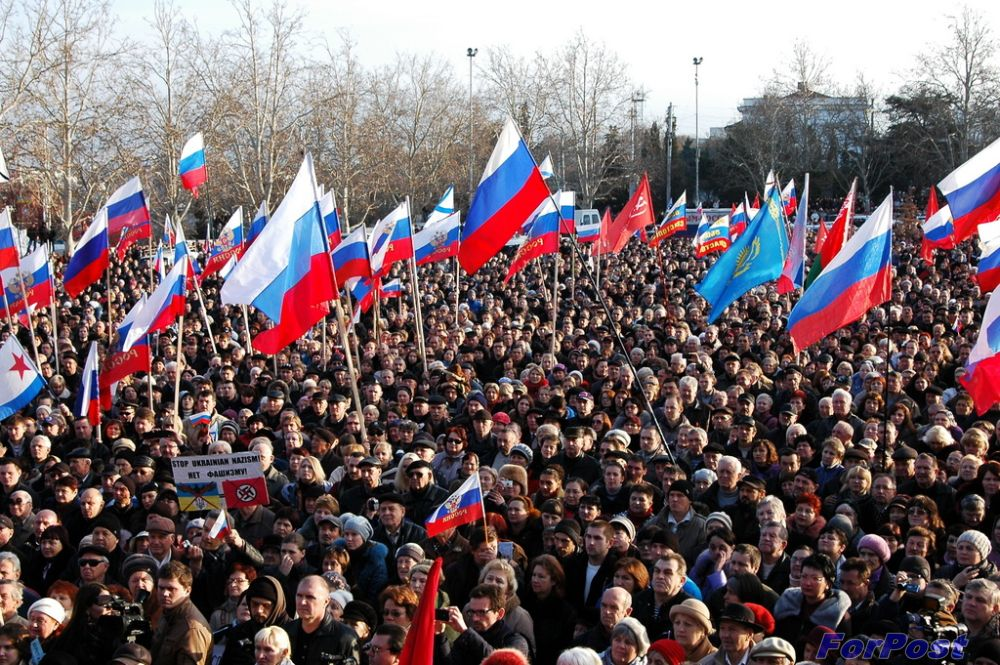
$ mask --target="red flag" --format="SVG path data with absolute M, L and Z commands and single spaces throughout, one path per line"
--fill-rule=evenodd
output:
M 939 209 L 939 205 L 936 192 L 936 187 L 932 184 L 925 212 L 925 221 L 930 219 Z M 923 260 L 929 262 L 933 261 L 933 248 L 927 240 L 925 235 L 922 241 L 921 246 L 921 256 Z
M 602 217 L 600 225 L 600 233 L 598 239 L 594 244 L 593 255 L 598 256 L 611 253 L 611 249 L 608 244 L 609 230 L 612 223 L 610 211 L 610 207 L 606 207 L 605 211 Z
M 760 202 L 760 197 L 759 193 L 755 193 L 755 198 L 752 207 L 759 210 L 761 205 Z
M 814 253 L 818 254 L 821 250 L 823 244 L 828 235 L 828 230 L 825 222 L 821 220 L 818 227 L 814 245 Z
M 829 264 L 844 245 L 853 226 L 853 216 L 855 197 L 855 185 L 852 183 L 852 187 L 844 201 L 837 217 L 829 232 L 828 238 L 820 249 L 821 261 L 823 268 Z
M 608 232 L 608 239 L 606 245 L 610 251 L 616 253 L 621 251 L 635 232 L 655 222 L 651 204 L 651 195 L 647 175 L 644 174 L 638 187 L 631 198 L 615 218 Z
M 407 633 L 402 652 L 399 657 L 399 665 L 426 665 L 434 662 L 435 626 L 435 613 L 441 569 L 444 561 L 439 557 L 435 561 L 429 572 L 423 593 L 416 612 Z
M 238 508 L 259 505 L 266 506 L 269 502 L 266 480 L 261 477 L 232 480 L 223 480 L 222 487 L 227 509 L 232 510 Z

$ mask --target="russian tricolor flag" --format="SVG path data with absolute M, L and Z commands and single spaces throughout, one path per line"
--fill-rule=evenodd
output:
M 415 234 L 413 241 L 415 258 L 418 266 L 456 256 L 458 252 L 460 237 L 460 213 L 456 212 L 431 224 L 425 225 L 423 229 Z
M 74 410 L 74 415 L 79 418 L 86 418 L 92 426 L 97 427 L 100 422 L 100 407 L 98 365 L 99 365 L 97 344 L 95 340 L 91 344 L 83 372 Z
M 337 297 L 337 288 L 320 209 L 312 157 L 307 153 L 289 190 L 256 243 L 250 247 L 235 267 L 220 291 L 223 303 L 253 305 L 274 322 L 274 326 L 258 335 L 252 343 L 262 353 L 276 353 L 301 337 L 329 313 L 329 302 Z
M 539 167 L 539 171 L 544 179 L 548 180 L 554 176 L 554 168 L 553 170 L 551 155 L 546 155 Z
M 379 276 L 384 276 L 395 262 L 408 260 L 414 256 L 413 249 L 412 231 L 407 202 L 399 203 L 394 211 L 375 224 L 369 239 L 369 250 L 372 274 Z
M 1000 294 L 1000 289 L 991 294 L 984 314 L 978 338 L 969 356 L 966 368 L 966 374 L 959 379 L 962 384 L 972 397 L 979 415 L 983 415 L 1000 400 Z
M 572 234 L 576 232 L 575 223 L 575 217 L 576 203 L 575 192 L 571 191 L 559 191 L 553 196 L 559 207 L 560 223 L 559 234 Z
M 151 357 L 148 336 L 143 336 L 136 340 L 129 350 L 125 350 L 124 345 L 129 331 L 134 323 L 137 316 L 145 305 L 147 299 L 144 294 L 131 309 L 118 329 L 117 340 L 105 357 L 100 376 L 101 400 L 105 409 L 110 408 L 112 387 L 126 377 L 140 372 L 151 373 Z
M 338 245 L 342 239 L 339 212 L 337 208 L 334 193 L 332 190 L 324 195 L 320 202 L 320 208 L 327 234 L 329 247 L 332 249 Z
M 138 231 L 144 225 L 150 225 L 151 221 L 141 182 L 138 177 L 134 177 L 116 190 L 110 197 L 106 205 L 107 210 L 109 237 L 111 242 L 117 242 L 125 229 L 134 229 Z M 140 238 L 130 238 L 133 242 Z
M 586 225 L 581 225 L 577 226 L 577 242 L 582 243 L 589 243 L 596 242 L 600 239 L 601 231 L 601 223 L 599 220 L 597 223 Z
M 445 500 L 430 516 L 425 523 L 425 528 L 430 538 L 450 528 L 456 527 L 483 519 L 484 515 L 482 492 L 480 483 L 479 474 L 471 474 L 454 493 Z
M 791 179 L 782 191 L 781 196 L 785 214 L 788 219 L 795 213 L 798 207 L 798 202 L 795 183 L 794 179 Z
M 487 164 L 475 194 L 463 229 L 458 261 L 469 275 L 473 274 L 500 251 L 550 193 L 537 167 L 512 118 L 508 118 L 501 133 L 496 146 Z
M 700 218 L 699 226 L 695 238 L 696 257 L 701 258 L 710 253 L 727 250 L 731 243 L 729 236 L 729 228 L 730 216 L 726 215 L 710 222 L 702 211 Z
M 1000 283 L 1000 221 L 979 225 L 978 230 L 981 239 L 982 251 L 979 259 L 975 278 L 982 292 L 986 293 L 994 291 Z
M 803 349 L 821 340 L 834 331 L 858 319 L 871 309 L 887 301 L 891 294 L 892 195 L 890 194 L 862 226 L 851 237 L 812 283 L 789 314 L 787 327 L 796 348 Z
M 671 236 L 686 229 L 687 224 L 686 209 L 686 190 L 680 196 L 667 213 L 663 221 L 650 238 L 649 245 L 655 247 Z
M 979 224 L 996 220 L 1000 215 L 1000 138 L 999 138 L 943 179 L 938 185 L 948 202 L 952 213 L 956 243 L 960 242 L 972 236 Z
M 126 333 L 123 349 L 128 351 L 147 335 L 162 331 L 172 324 L 186 309 L 186 285 L 189 268 L 188 256 L 185 254 L 180 257 L 166 277 L 149 297 L 140 311 L 136 313 L 134 321 Z
M 505 284 L 522 268 L 530 261 L 543 255 L 557 252 L 559 247 L 559 236 L 560 216 L 550 196 L 545 198 L 533 215 L 533 221 L 527 236 L 512 258 L 508 272 L 504 279 Z
M 777 284 L 777 292 L 781 294 L 790 292 L 796 288 L 800 288 L 804 285 L 805 275 L 805 252 L 807 229 L 809 188 L 809 174 L 806 173 L 802 199 L 799 204 L 789 245 L 789 252 Z M 796 194 L 793 187 L 792 196 Z
M 101 208 L 79 242 L 74 253 L 69 261 L 64 274 L 64 288 L 71 297 L 76 297 L 84 290 L 98 281 L 109 265 L 108 219 L 106 208 Z
M 248 247 L 252 244 L 265 228 L 269 218 L 266 202 L 266 200 L 262 200 L 260 204 L 257 212 L 252 222 L 247 236 L 246 245 Z
M 198 196 L 198 188 L 207 181 L 207 172 L 203 136 L 200 131 L 190 138 L 182 148 L 178 169 L 183 187 L 191 192 L 196 199 Z
M 0 213 L 0 271 L 17 266 L 19 258 L 19 251 L 17 245 L 17 240 L 11 220 L 9 209 L 5 207 Z
M 366 278 L 371 277 L 372 273 L 364 225 L 360 225 L 349 234 L 342 242 L 333 249 L 332 256 L 337 284 L 346 286 L 351 279 Z
M 395 279 L 380 285 L 380 296 L 383 298 L 394 298 L 402 296 L 403 290 L 401 280 Z
M 238 207 L 229 220 L 220 232 L 219 238 L 212 243 L 206 263 L 201 275 L 202 281 L 209 276 L 221 270 L 233 256 L 237 255 L 243 244 L 243 212 L 242 207 Z
M 32 307 L 43 308 L 49 307 L 53 301 L 54 293 L 52 277 L 46 246 L 41 244 L 37 249 L 21 259 L 19 268 L 9 269 L 2 273 L 2 279 L 7 292 L 7 303 L 12 314 L 22 310 L 25 305 L 25 294 L 27 304 Z
M 923 237 L 921 251 L 922 257 L 929 261 L 933 258 L 932 249 L 953 249 L 956 245 L 955 230 L 950 205 L 946 204 L 931 215 L 922 225 Z

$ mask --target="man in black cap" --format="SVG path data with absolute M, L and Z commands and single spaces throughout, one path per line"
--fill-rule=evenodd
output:
M 448 491 L 435 484 L 432 465 L 426 461 L 420 459 L 411 463 L 406 471 L 410 488 L 404 498 L 407 506 L 407 512 L 413 521 L 422 525 L 435 509 L 448 498 Z
M 754 643 L 753 639 L 755 634 L 759 632 L 764 632 L 764 628 L 757 623 L 754 612 L 741 603 L 729 603 L 724 608 L 718 619 L 720 648 L 711 658 L 701 661 L 703 665 L 735 665 L 747 662 L 749 651 Z
M 387 560 L 387 565 L 395 561 L 395 552 L 402 545 L 408 543 L 419 543 L 427 537 L 422 524 L 417 524 L 407 518 L 407 507 L 403 496 L 396 493 L 387 492 L 379 495 L 378 518 L 373 534 L 372 540 L 386 545 L 389 553 Z M 389 570 L 393 570 L 393 566 L 388 566 Z
M 757 432 L 757 422 L 749 415 L 739 415 L 734 417 L 731 431 L 731 442 L 726 450 L 727 454 L 738 458 L 743 463 L 744 467 L 748 467 L 752 461 L 752 451 Z
M 738 541 L 746 543 L 756 543 L 759 537 L 759 526 L 756 514 L 758 504 L 767 494 L 765 481 L 757 477 L 748 475 L 740 479 L 737 484 L 738 490 L 738 500 L 736 504 L 728 506 L 723 509 L 733 520 L 734 528 Z
M 601 464 L 591 456 L 586 454 L 584 448 L 589 428 L 579 426 L 566 428 L 563 451 L 555 456 L 553 463 L 560 465 L 565 471 L 565 478 L 579 477 L 591 485 L 602 476 Z
M 325 419 L 325 427 L 339 436 L 344 433 L 346 426 L 346 418 L 349 405 L 349 399 L 344 395 L 335 391 L 329 397 L 329 402 L 328 413 Z
M 375 506 L 369 502 L 390 491 L 391 487 L 381 483 L 382 466 L 377 458 L 369 456 L 360 460 L 357 465 L 360 472 L 360 483 L 342 492 L 340 496 L 340 508 L 342 513 L 349 513 L 373 518 L 375 514 Z
M 685 478 L 671 483 L 666 493 L 666 503 L 658 515 L 653 519 L 652 524 L 663 528 L 677 536 L 680 552 L 689 566 L 693 566 L 698 554 L 704 549 L 706 533 L 706 519 L 692 508 L 695 491 L 692 483 Z

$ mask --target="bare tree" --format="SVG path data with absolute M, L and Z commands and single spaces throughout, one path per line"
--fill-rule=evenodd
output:
M 506 44 L 489 48 L 486 66 L 481 70 L 489 96 L 496 100 L 503 114 L 515 118 L 526 140 L 531 144 L 536 133 L 553 129 L 552 110 L 552 91 L 545 78 L 544 64 L 540 57 L 528 58 L 514 55 Z M 494 122 L 501 123 L 505 118 L 497 117 Z
M 572 160 L 572 171 L 563 175 L 567 182 L 575 184 L 579 202 L 589 205 L 608 183 L 613 168 L 624 163 L 627 157 L 616 143 L 606 140 L 626 125 L 629 94 L 633 88 L 626 74 L 626 68 L 616 54 L 600 43 L 594 43 L 580 30 L 555 56 L 541 59 L 544 67 L 546 87 L 554 94 L 552 109 L 554 120 L 565 135 L 567 150 Z
M 987 120 L 996 118 L 996 100 L 1000 90 L 1000 75 L 995 58 L 997 50 L 992 28 L 979 12 L 965 6 L 959 15 L 949 17 L 949 41 L 919 56 L 914 75 L 920 86 L 947 99 L 957 132 L 958 163 L 966 161 L 974 147 L 986 143 L 991 131 L 984 126 Z

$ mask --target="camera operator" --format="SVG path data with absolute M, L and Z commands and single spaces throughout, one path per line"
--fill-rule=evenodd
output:
M 284 593 L 281 584 L 274 577 L 264 576 L 252 581 L 244 594 L 250 614 L 250 620 L 216 632 L 215 638 L 226 637 L 226 645 L 219 665 L 251 665 L 254 661 L 254 637 L 262 629 L 271 625 L 284 626 L 289 620 Z
M 60 635 L 54 638 L 45 649 L 45 654 L 65 653 L 75 656 L 79 665 L 103 665 L 111 660 L 116 649 L 124 643 L 123 632 L 123 616 L 114 614 L 112 608 L 115 598 L 104 584 L 85 584 L 76 595 L 71 618 Z
M 920 612 L 923 608 L 923 598 L 926 587 L 931 575 L 930 567 L 925 558 L 918 556 L 907 556 L 902 559 L 897 573 L 892 581 L 892 590 L 880 600 L 878 610 L 879 616 L 885 619 L 896 622 L 898 628 L 903 631 L 907 631 L 906 618 L 906 612 Z

